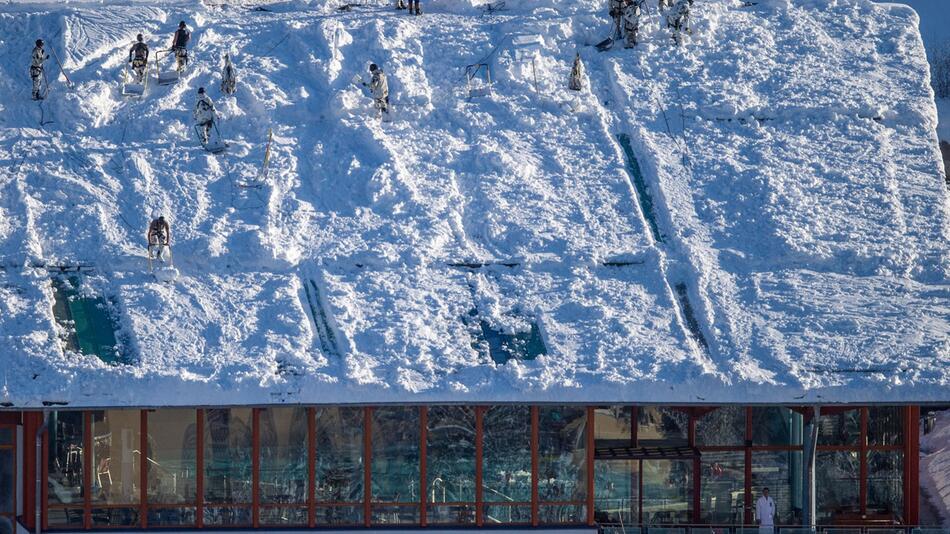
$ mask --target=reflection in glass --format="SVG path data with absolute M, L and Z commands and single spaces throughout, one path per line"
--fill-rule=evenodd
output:
M 147 476 L 148 480 L 148 505 L 163 504 L 194 504 L 196 500 L 196 411 L 191 409 L 161 409 L 147 412 L 148 446 Z M 177 525 L 190 522 L 174 512 L 160 512 L 156 522 Z M 193 516 L 192 510 L 187 516 Z
M 819 418 L 819 445 L 858 445 L 861 431 L 860 416 L 860 409 L 853 409 L 831 414 L 821 414 Z
M 231 409 L 205 409 L 204 434 L 204 485 L 205 501 L 209 503 L 230 504 L 249 504 L 252 500 L 252 410 L 248 408 L 235 408 Z M 222 508 L 216 508 L 210 515 L 206 510 L 205 519 L 206 524 L 226 525 L 242 524 L 245 511 Z
M 868 408 L 868 443 L 871 445 L 901 445 L 903 442 L 903 408 L 895 406 L 879 406 Z
M 692 510 L 692 461 L 686 460 L 643 460 L 642 465 L 643 488 L 642 507 L 643 521 L 648 524 L 659 524 L 690 523 Z
M 745 481 L 745 452 L 706 452 L 702 453 L 701 468 L 702 473 L 701 486 L 701 517 L 704 522 L 716 524 L 742 524 L 744 517 L 745 495 L 744 487 Z
M 316 488 L 316 501 L 324 502 L 358 503 L 363 501 L 364 496 L 363 443 L 363 418 L 364 410 L 360 408 L 334 408 L 316 408 L 316 460 L 315 464 Z M 354 514 L 348 509 L 326 509 L 318 512 L 318 524 L 350 524 L 349 518 Z
M 50 505 L 59 505 L 82 506 L 84 497 L 82 488 L 83 478 L 84 434 L 83 413 L 78 411 L 56 411 L 50 413 L 47 433 L 48 447 L 47 467 L 48 471 L 47 486 L 47 500 Z M 75 510 L 50 509 L 48 513 L 49 525 L 77 527 L 83 525 L 83 513 L 81 509 Z
M 373 502 L 402 502 L 406 503 L 419 502 L 420 478 L 420 424 L 419 407 L 379 407 L 372 410 L 372 433 L 371 466 L 372 498 Z M 379 517 L 397 519 L 403 516 L 403 511 L 391 509 L 385 512 L 381 511 Z M 388 519 L 384 522 L 392 522 Z
M 741 446 L 745 444 L 746 426 L 746 408 L 739 406 L 725 406 L 713 410 L 699 417 L 696 423 L 696 441 L 698 446 Z
M 801 414 L 786 407 L 752 407 L 752 430 L 753 446 L 779 446 L 802 445 L 803 439 L 803 418 Z
M 428 409 L 427 430 L 427 503 L 475 502 L 475 411 L 474 407 L 454 406 L 433 406 Z M 427 518 L 430 523 L 466 523 L 474 520 L 474 508 L 456 507 L 430 506 Z
M 903 453 L 899 451 L 868 451 L 868 458 L 867 473 L 868 479 L 867 508 L 869 513 L 887 514 L 899 519 L 902 514 L 903 508 Z
M 818 518 L 824 522 L 830 522 L 839 516 L 860 513 L 859 498 L 859 456 L 857 452 L 847 451 L 819 451 L 817 455 L 816 470 L 816 485 Z
M 571 504 L 549 505 L 541 504 L 539 507 L 539 523 L 545 524 L 582 523 L 586 521 L 586 506 L 582 504 Z
M 768 487 L 776 508 L 775 519 L 776 524 L 792 525 L 801 523 L 802 505 L 802 451 L 752 451 L 752 503 L 762 495 L 762 490 Z
M 93 411 L 91 415 L 91 428 L 94 453 L 91 500 L 93 504 L 135 504 L 139 502 L 141 493 L 139 487 L 140 481 L 139 454 L 141 442 L 140 430 L 141 412 L 137 410 L 108 410 L 106 411 Z
M 639 462 L 634 460 L 596 460 L 594 465 L 595 469 L 595 520 L 602 523 L 621 523 L 626 524 L 637 523 L 639 519 Z
M 483 517 L 486 525 L 519 524 L 526 524 L 531 522 L 531 510 L 529 506 L 506 506 L 495 504 L 485 504 L 483 511 Z
M 15 479 L 14 478 L 14 451 L 11 449 L 0 449 L 0 514 L 15 513 L 13 500 Z
M 586 497 L 586 443 L 585 439 L 587 423 L 586 409 L 582 407 L 540 407 L 539 412 L 539 439 L 538 452 L 539 456 L 538 489 L 540 502 L 565 501 L 584 501 Z M 562 519 L 570 515 L 562 511 L 550 512 Z
M 308 492 L 308 417 L 306 408 L 296 407 L 292 408 L 270 408 L 259 410 L 260 438 L 260 501 L 264 504 L 306 504 Z M 281 524 L 288 524 L 290 515 L 286 517 L 280 516 Z M 269 513 L 268 517 L 275 517 L 273 513 Z
M 363 510 L 362 506 L 318 506 L 316 509 L 316 524 L 321 525 L 361 525 L 363 522 Z
M 632 408 L 627 406 L 596 407 L 594 415 L 595 448 L 632 446 Z
M 308 523 L 308 509 L 305 507 L 261 507 L 259 517 L 260 524 L 265 525 L 293 526 L 304 525 Z
M 527 406 L 495 406 L 486 410 L 483 423 L 483 497 L 486 502 L 531 502 L 531 449 L 530 434 L 531 422 L 530 411 Z M 513 516 L 519 514 L 512 511 Z
M 652 406 L 638 408 L 638 445 L 642 447 L 647 446 L 659 447 L 682 446 L 688 445 L 689 416 L 687 412 L 678 409 Z

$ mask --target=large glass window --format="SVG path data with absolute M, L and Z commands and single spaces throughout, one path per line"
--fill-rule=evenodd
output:
M 752 437 L 754 446 L 798 446 L 803 444 L 803 418 L 800 413 L 785 407 L 752 407 Z
M 196 409 L 163 409 L 147 411 L 148 446 L 146 467 L 147 471 L 148 524 L 152 526 L 185 526 L 194 525 L 197 488 L 196 481 L 197 434 Z
M 427 432 L 427 492 L 426 501 L 430 503 L 427 518 L 430 523 L 473 523 L 475 519 L 475 413 L 474 407 L 454 406 L 433 406 L 428 409 Z M 466 503 L 452 505 L 451 503 Z
M 364 410 L 360 408 L 330 408 L 316 408 L 315 480 L 315 489 L 317 504 L 317 523 L 321 525 L 355 525 L 363 522 L 363 508 L 357 504 L 364 502 L 363 418 Z
M 781 525 L 792 525 L 801 524 L 802 510 L 802 451 L 752 451 L 752 502 L 762 495 L 764 488 L 769 488 L 770 496 L 775 504 L 775 523 Z
M 204 524 L 222 526 L 245 525 L 250 522 L 250 504 L 252 500 L 252 410 L 248 408 L 235 408 L 231 409 L 205 409 L 204 434 L 204 484 L 205 502 L 211 505 L 227 505 L 225 506 L 206 506 L 204 513 Z
M 745 454 L 742 450 L 734 452 L 706 452 L 702 453 L 701 469 L 702 473 L 701 486 L 701 517 L 704 522 L 716 524 L 742 524 L 744 517 L 745 495 Z
M 701 416 L 696 423 L 696 440 L 698 446 L 743 446 L 745 442 L 746 430 L 746 408 L 739 406 L 726 406 L 711 411 Z
M 584 407 L 541 407 L 539 411 L 539 440 L 538 451 L 539 457 L 538 490 L 539 502 L 578 503 L 574 505 L 544 506 L 539 507 L 539 521 L 547 523 L 582 522 L 586 520 L 583 503 L 586 499 L 586 466 L 587 462 L 586 445 L 587 411 Z
M 307 523 L 307 510 L 305 506 L 291 507 L 287 505 L 306 505 L 308 496 L 308 439 L 309 431 L 307 408 L 296 407 L 292 408 L 271 408 L 259 410 L 260 448 L 260 503 L 268 510 L 261 510 L 261 524 L 299 525 Z M 281 510 L 270 509 L 269 505 L 281 505 Z
M 819 418 L 819 437 L 818 444 L 823 445 L 836 446 L 859 445 L 859 441 L 861 433 L 860 413 L 860 409 L 852 409 L 830 414 L 822 414 Z
M 596 460 L 595 465 L 595 521 L 602 523 L 612 523 L 635 524 L 639 522 L 639 460 Z
M 816 472 L 818 519 L 824 522 L 833 522 L 836 518 L 849 516 L 860 513 L 859 488 L 860 459 L 858 453 L 853 451 L 819 451 L 817 455 Z
M 116 505 L 135 505 L 139 503 L 141 494 L 140 485 L 141 476 L 140 465 L 141 436 L 140 432 L 141 412 L 137 410 L 108 410 L 91 412 L 91 428 L 93 448 L 93 465 L 91 500 L 93 506 L 92 523 L 97 526 L 131 526 L 137 524 L 139 509 L 134 506 L 115 508 Z M 109 507 L 97 508 L 98 504 Z
M 15 469 L 14 464 L 16 457 L 13 438 L 14 432 L 14 427 L 0 427 L 0 516 L 6 515 L 12 516 L 15 512 L 15 508 L 14 497 L 16 489 L 15 484 Z
M 486 503 L 484 514 L 484 520 L 486 524 L 528 523 L 531 519 L 530 503 L 531 499 L 531 421 L 530 411 L 527 406 L 494 406 L 485 411 L 483 422 L 483 498 Z
M 642 502 L 643 523 L 657 525 L 683 523 L 690 523 L 692 518 L 692 497 L 693 493 L 692 472 L 692 460 L 643 460 L 642 465 L 643 491 Z
M 868 478 L 867 491 L 867 507 L 868 513 L 889 515 L 894 519 L 900 519 L 903 514 L 903 453 L 899 451 L 872 451 L 868 452 L 867 474 Z
M 420 444 L 421 436 L 419 407 L 379 407 L 372 410 L 372 427 L 371 471 L 373 511 L 372 522 L 377 523 L 417 523 L 419 519 L 419 507 L 407 505 L 420 502 Z M 404 506 L 380 506 L 374 503 L 386 503 L 401 504 Z
M 895 406 L 891 407 L 872 407 L 868 409 L 868 443 L 873 446 L 900 446 L 903 442 L 903 427 L 904 419 L 903 414 L 905 408 Z
M 84 439 L 84 413 L 79 411 L 58 411 L 50 413 L 48 427 L 47 501 L 50 508 L 47 514 L 49 526 L 79 528 L 83 527 L 83 514 L 84 494 L 83 489 Z
M 653 407 L 640 407 L 638 411 L 638 446 L 668 447 L 673 446 L 688 446 L 689 416 L 687 412 L 679 409 L 651 406 Z

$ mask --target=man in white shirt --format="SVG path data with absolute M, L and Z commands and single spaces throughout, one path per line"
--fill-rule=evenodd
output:
M 762 495 L 757 499 L 755 508 L 756 514 L 756 518 L 759 525 L 759 534 L 773 534 L 774 530 L 775 503 L 769 495 L 769 488 L 763 488 Z

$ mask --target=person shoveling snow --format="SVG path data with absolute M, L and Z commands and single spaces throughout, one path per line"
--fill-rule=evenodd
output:
M 368 67 L 371 74 L 371 79 L 369 83 L 360 80 L 358 75 L 354 78 L 354 82 L 359 81 L 360 85 L 369 88 L 373 98 L 375 107 L 377 111 L 377 117 L 381 117 L 383 121 L 390 121 L 389 91 L 387 78 L 384 72 L 374 62 Z
M 193 113 L 200 141 L 205 145 L 209 143 L 210 134 L 216 119 L 216 112 L 213 101 L 206 93 L 204 87 L 198 88 L 198 98 Z
M 173 37 L 171 49 L 175 56 L 176 62 L 176 70 L 180 73 L 184 70 L 188 63 L 187 45 L 190 39 L 190 33 L 185 22 L 180 20 L 179 26 Z
M 130 48 L 128 61 L 135 75 L 135 83 L 142 84 L 146 73 L 149 54 L 149 49 L 147 44 L 143 40 L 143 35 L 140 33 L 136 36 L 137 42 Z
M 32 96 L 33 100 L 41 100 L 46 96 L 40 92 L 45 79 L 44 68 L 44 64 L 45 60 L 49 59 L 49 55 L 44 51 L 44 40 L 38 39 L 35 44 L 32 54 L 32 60 L 30 68 L 30 75 L 32 82 Z
M 156 259 L 160 261 L 165 261 L 165 251 L 170 249 L 170 225 L 163 216 L 156 212 L 152 214 L 153 219 L 149 225 L 147 233 L 148 250 L 149 260 Z

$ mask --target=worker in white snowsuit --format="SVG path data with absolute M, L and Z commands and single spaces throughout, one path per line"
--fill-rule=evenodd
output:
M 206 93 L 204 88 L 200 87 L 198 91 L 198 97 L 193 114 L 201 140 L 202 144 L 208 144 L 210 133 L 216 119 L 216 111 L 213 102 Z
M 224 58 L 225 60 L 225 64 L 222 70 L 222 76 L 221 89 L 222 93 L 230 95 L 235 93 L 236 87 L 236 72 L 232 64 L 229 54 L 225 54 Z
M 44 64 L 45 60 L 49 59 L 49 55 L 45 53 L 43 40 L 40 39 L 35 42 L 35 47 L 32 52 L 32 57 L 30 71 L 30 75 L 32 82 L 32 96 L 33 100 L 40 100 L 45 97 L 41 93 L 41 87 L 44 77 Z
M 624 29 L 626 39 L 625 48 L 632 48 L 637 45 L 641 12 L 641 6 L 646 0 L 629 0 L 625 7 L 623 15 Z
M 576 53 L 574 62 L 572 68 L 569 83 L 569 89 L 576 91 L 582 91 L 583 89 L 585 74 L 585 69 L 580 57 L 579 58 L 579 53 Z
M 659 0 L 658 3 L 658 7 L 660 11 L 664 11 L 672 6 L 672 0 Z
M 388 117 L 389 111 L 389 93 L 388 84 L 386 76 L 380 68 L 375 64 L 371 64 L 369 68 L 371 75 L 371 80 L 369 84 L 363 83 L 364 86 L 368 86 L 373 96 L 375 106 L 380 116 Z
M 667 17 L 667 25 L 673 32 L 673 38 L 677 43 L 681 43 L 681 36 L 683 32 L 691 34 L 690 21 L 690 11 L 693 0 L 678 0 Z
M 614 22 L 614 31 L 612 37 L 614 39 L 620 39 L 623 37 L 622 22 L 622 17 L 624 9 L 624 0 L 608 0 L 609 10 L 609 14 Z
M 762 496 L 757 499 L 755 508 L 756 514 L 756 519 L 759 525 L 759 534 L 773 534 L 774 528 L 775 505 L 774 501 L 769 495 L 769 490 L 766 486 L 763 490 Z

